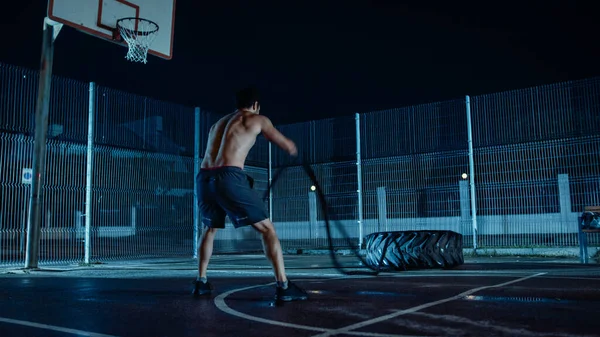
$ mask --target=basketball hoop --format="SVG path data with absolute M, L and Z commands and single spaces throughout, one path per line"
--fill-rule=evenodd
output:
M 126 59 L 133 62 L 141 62 L 145 64 L 148 51 L 154 40 L 156 38 L 159 27 L 155 22 L 142 18 L 128 17 L 117 20 L 117 28 L 121 37 L 126 41 L 129 47 Z

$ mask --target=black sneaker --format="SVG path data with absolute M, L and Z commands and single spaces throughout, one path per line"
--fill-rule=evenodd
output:
M 282 301 L 286 302 L 290 301 L 307 300 L 308 298 L 306 291 L 295 285 L 295 284 L 288 280 L 288 288 L 284 289 L 278 286 L 276 288 L 276 292 L 275 299 L 278 301 Z
M 213 289 L 212 285 L 208 282 L 204 283 L 198 280 L 195 281 L 195 286 L 192 293 L 194 296 L 209 295 L 211 294 Z

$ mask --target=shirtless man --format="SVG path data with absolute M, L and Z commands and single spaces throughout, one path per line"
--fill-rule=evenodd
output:
M 257 90 L 248 88 L 237 93 L 236 111 L 222 118 L 211 127 L 206 151 L 197 179 L 197 192 L 203 224 L 207 229 L 203 236 L 199 250 L 199 271 L 193 292 L 194 295 L 210 294 L 213 289 L 206 276 L 208 264 L 213 250 L 213 242 L 218 229 L 224 228 L 226 214 L 236 228 L 250 225 L 261 233 L 264 251 L 266 256 L 272 265 L 277 283 L 275 299 L 281 301 L 304 300 L 308 298 L 306 292 L 287 279 L 285 271 L 281 246 L 273 224 L 268 217 L 264 203 L 256 192 L 252 189 L 253 179 L 243 172 L 246 156 L 255 143 L 257 137 L 261 132 L 267 140 L 274 143 L 293 156 L 298 155 L 294 142 L 284 136 L 276 129 L 268 118 L 259 114 L 260 108 Z

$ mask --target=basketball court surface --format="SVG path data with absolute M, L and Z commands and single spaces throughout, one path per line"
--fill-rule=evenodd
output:
M 208 276 L 216 289 L 210 297 L 195 298 L 191 295 L 192 283 L 196 276 L 196 262 L 190 259 L 119 263 L 89 267 L 68 266 L 51 268 L 25 273 L 21 270 L 5 271 L 0 276 L 0 336 L 326 336 L 600 336 L 600 269 L 594 264 L 580 264 L 575 260 L 465 258 L 465 264 L 450 270 L 422 270 L 382 273 L 377 276 L 344 276 L 334 269 L 328 256 L 286 256 L 289 278 L 308 291 L 310 298 L 306 301 L 278 304 L 273 301 L 274 290 L 272 271 L 262 255 L 222 256 L 213 257 Z M 340 257 L 344 266 L 351 270 L 357 266 L 356 257 Z
M 274 304 L 274 280 L 270 265 L 262 255 L 223 255 L 213 257 L 207 276 L 216 289 L 211 297 L 195 298 L 190 294 L 197 272 L 195 260 L 189 259 L 122 262 L 87 267 L 71 266 L 44 267 L 39 270 L 0 270 L 0 336 L 262 336 L 542 336 L 600 336 L 600 270 L 597 265 L 583 265 L 574 260 L 465 258 L 465 264 L 450 270 L 424 270 L 382 273 L 377 276 L 345 276 L 335 270 L 328 256 L 286 256 L 286 264 L 289 278 L 309 292 L 309 301 Z M 82 32 L 124 46 L 124 58 L 130 61 L 146 63 L 148 54 L 168 60 L 173 58 L 176 2 L 171 0 L 49 0 L 42 54 L 43 63 L 51 61 L 52 43 L 64 25 Z M 36 156 L 41 158 L 46 131 L 38 126 L 36 130 Z M 48 117 L 48 98 L 40 89 L 40 103 L 35 115 Z M 42 69 L 41 89 L 49 87 L 52 66 Z M 349 269 L 360 267 L 356 258 L 343 256 L 342 263 Z M 45 166 L 33 166 L 33 176 L 40 178 Z M 40 208 L 32 210 L 32 219 L 39 219 Z M 40 188 L 35 179 L 31 189 Z

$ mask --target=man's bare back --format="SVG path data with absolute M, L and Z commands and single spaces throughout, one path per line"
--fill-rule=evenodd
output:
M 210 168 L 228 166 L 232 166 L 239 167 L 243 169 L 247 155 L 256 142 L 256 137 L 262 132 L 266 139 L 274 143 L 292 155 L 297 155 L 297 150 L 295 144 L 280 133 L 272 124 L 268 118 L 257 113 L 243 110 L 239 110 L 222 118 L 213 125 L 210 130 L 207 147 L 201 168 Z

